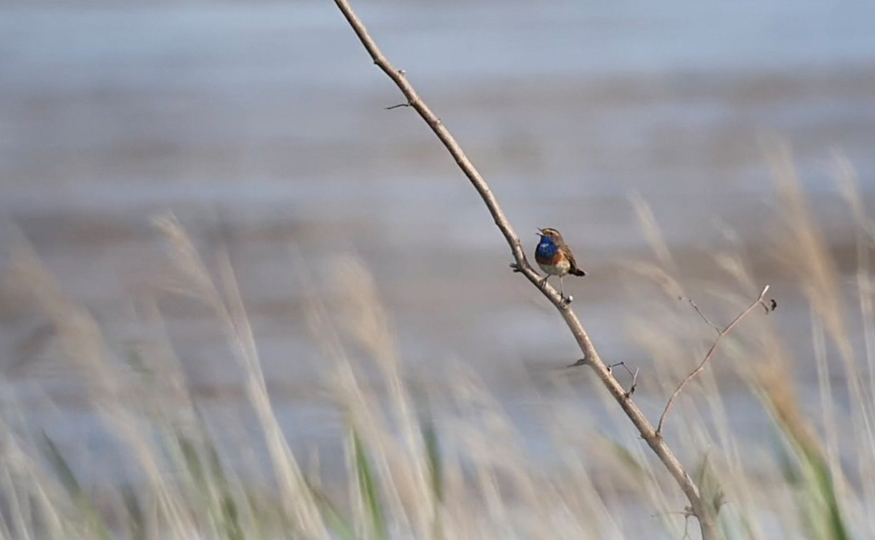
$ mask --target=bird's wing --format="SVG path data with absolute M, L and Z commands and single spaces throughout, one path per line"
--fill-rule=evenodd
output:
M 561 247 L 562 252 L 569 262 L 571 267 L 569 269 L 571 273 L 575 273 L 580 270 L 576 263 L 575 259 L 569 247 L 565 243 Z

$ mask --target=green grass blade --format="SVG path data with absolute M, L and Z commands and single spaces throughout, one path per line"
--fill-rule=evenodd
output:
M 373 471 L 365 449 L 357 432 L 353 429 L 353 448 L 360 495 L 364 502 L 374 536 L 380 540 L 388 540 L 389 536 L 382 506 L 380 500 Z
M 67 462 L 54 442 L 47 434 L 43 431 L 42 440 L 49 463 L 59 478 L 61 483 L 71 499 L 75 504 L 84 520 L 88 531 L 100 540 L 110 540 L 110 533 L 102 517 L 93 505 Z
M 339 540 L 358 540 L 351 523 L 344 519 L 335 505 L 328 496 L 311 483 L 307 482 L 306 484 L 314 499 L 325 517 L 329 527 L 335 534 Z
M 818 492 L 825 506 L 823 518 L 825 522 L 825 527 L 828 532 L 830 538 L 834 540 L 852 540 L 844 521 L 839 505 L 831 475 L 825 460 L 818 458 L 811 462 L 815 478 L 815 488 Z
M 422 434 L 425 444 L 426 456 L 429 469 L 431 484 L 436 500 L 442 503 L 444 502 L 443 468 L 438 438 L 432 422 L 429 421 L 422 424 Z
M 147 538 L 146 521 L 142 506 L 137 496 L 135 489 L 131 485 L 127 485 L 122 488 L 122 498 L 129 516 L 128 525 L 130 536 L 133 540 L 144 540 Z

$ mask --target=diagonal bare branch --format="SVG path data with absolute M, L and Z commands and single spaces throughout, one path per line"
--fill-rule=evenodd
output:
M 377 66 L 397 85 L 407 100 L 407 104 L 416 111 L 441 141 L 480 196 L 511 249 L 514 260 L 513 270 L 521 273 L 549 299 L 560 313 L 584 355 L 586 365 L 592 368 L 601 382 L 637 429 L 642 437 L 668 470 L 689 501 L 691 509 L 698 519 L 703 540 L 715 540 L 719 537 L 713 513 L 709 512 L 702 500 L 697 486 L 675 455 L 632 399 L 631 392 L 627 392 L 614 376 L 611 369 L 602 361 L 588 335 L 572 309 L 551 285 L 540 285 L 540 276 L 529 264 L 523 251 L 521 241 L 504 214 L 488 185 L 439 118 L 420 97 L 408 80 L 404 71 L 394 68 L 369 34 L 365 26 L 355 14 L 347 0 L 335 0 L 336 4 Z

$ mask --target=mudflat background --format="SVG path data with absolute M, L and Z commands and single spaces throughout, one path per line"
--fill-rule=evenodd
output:
M 70 9 L 62 2 L 5 1 L 0 10 L 0 261 L 7 269 L 15 241 L 26 238 L 69 296 L 94 314 L 113 353 L 123 361 L 131 347 L 156 337 L 143 332 L 141 300 L 154 298 L 194 396 L 206 410 L 233 412 L 245 399 L 239 374 L 211 314 L 196 303 L 160 293 L 166 248 L 149 219 L 171 211 L 188 230 L 208 263 L 220 249 L 228 250 L 251 318 L 272 397 L 294 446 L 331 445 L 335 411 L 321 388 L 329 364 L 306 322 L 306 296 L 313 293 L 335 304 L 344 265 L 352 255 L 370 268 L 390 316 L 408 376 L 417 387 L 441 390 L 453 365 L 470 366 L 490 387 L 537 451 L 538 433 L 528 430 L 534 405 L 549 399 L 557 376 L 574 388 L 555 399 L 594 400 L 588 374 L 555 371 L 576 359 L 575 346 L 553 311 L 530 286 L 509 271 L 510 255 L 478 197 L 426 126 L 408 108 L 384 109 L 400 102 L 399 93 L 369 60 L 331 1 L 212 3 L 91 2 Z M 589 276 L 565 281 L 580 316 L 605 358 L 630 361 L 646 371 L 650 360 L 629 337 L 629 317 L 644 316 L 653 302 L 671 302 L 627 269 L 632 262 L 654 260 L 631 199 L 638 195 L 649 204 L 690 292 L 718 320 L 733 316 L 713 288 L 746 293 L 712 261 L 717 250 L 744 250 L 758 284 L 770 283 L 781 305 L 777 325 L 800 350 L 799 383 L 816 387 L 807 307 L 774 257 L 781 222 L 765 149 L 777 138 L 792 146 L 799 177 L 842 272 L 856 271 L 853 222 L 833 180 L 837 154 L 855 167 L 864 205 L 875 198 L 875 8 L 866 3 L 756 1 L 706 5 L 692 1 L 565 2 L 487 1 L 359 2 L 355 5 L 388 56 L 412 81 L 480 168 L 531 252 L 537 226 L 562 230 Z M 0 305 L 0 402 L 20 406 L 31 424 L 51 431 L 62 444 L 83 444 L 98 455 L 110 443 L 86 405 L 85 382 L 59 358 L 55 331 L 9 284 Z M 735 425 L 754 430 L 765 422 L 742 383 L 726 386 Z M 657 412 L 665 397 L 644 379 L 640 399 L 649 412 Z M 689 309 L 689 331 L 707 336 L 710 329 Z

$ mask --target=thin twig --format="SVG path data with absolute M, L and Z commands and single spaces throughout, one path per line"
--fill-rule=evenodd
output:
M 626 392 L 626 398 L 629 398 L 635 391 L 637 387 L 637 380 L 639 373 L 639 368 L 636 367 L 634 374 L 631 370 L 626 364 L 625 362 L 621 361 L 616 363 L 608 365 L 608 369 L 612 371 L 614 367 L 621 366 L 624 368 L 631 378 L 631 382 L 629 388 Z
M 710 320 L 701 310 L 695 302 L 690 298 L 682 296 L 680 299 L 685 300 L 689 303 L 703 320 L 716 331 L 719 335 L 721 331 L 721 328 Z
M 670 511 L 651 514 L 650 518 L 651 517 L 658 517 L 666 515 L 676 515 L 684 517 L 684 532 L 681 540 L 685 539 L 690 538 L 689 531 L 689 518 L 696 516 L 692 510 L 688 505 L 683 511 Z
M 718 536 L 715 520 L 705 507 L 697 486 L 673 452 L 656 432 L 647 418 L 601 359 L 585 330 L 570 306 L 551 285 L 540 286 L 541 277 L 530 265 L 523 251 L 521 241 L 507 219 L 488 185 L 442 122 L 431 110 L 408 81 L 404 72 L 395 69 L 376 44 L 361 21 L 355 14 L 347 0 L 335 0 L 336 4 L 377 66 L 395 83 L 404 95 L 410 107 L 414 109 L 427 124 L 443 144 L 481 197 L 510 248 L 514 259 L 514 270 L 522 274 L 544 294 L 560 313 L 584 355 L 585 363 L 593 369 L 599 379 L 638 430 L 640 434 L 664 465 L 686 496 L 699 522 L 703 540 L 716 540 Z
M 629 398 L 635 391 L 637 387 L 637 381 L 639 373 L 639 368 L 636 368 L 634 372 L 627 366 L 625 362 L 622 361 L 612 364 L 606 366 L 608 372 L 613 373 L 613 367 L 622 366 L 631 378 L 631 383 L 629 388 L 625 393 L 625 398 Z M 582 366 L 588 363 L 586 358 L 582 358 L 570 365 L 566 366 L 566 368 L 570 368 Z
M 661 436 L 664 423 L 674 401 L 688 383 L 702 372 L 715 353 L 718 345 L 722 338 L 726 335 L 757 306 L 762 306 L 767 314 L 776 307 L 776 302 L 772 300 L 767 304 L 764 298 L 770 288 L 766 285 L 756 300 L 753 302 L 730 323 L 725 328 L 721 329 L 712 323 L 710 321 L 690 299 L 690 302 L 703 319 L 718 330 L 718 335 L 706 355 L 696 368 L 686 376 L 669 398 L 664 409 L 657 426 L 656 431 L 657 436 Z

